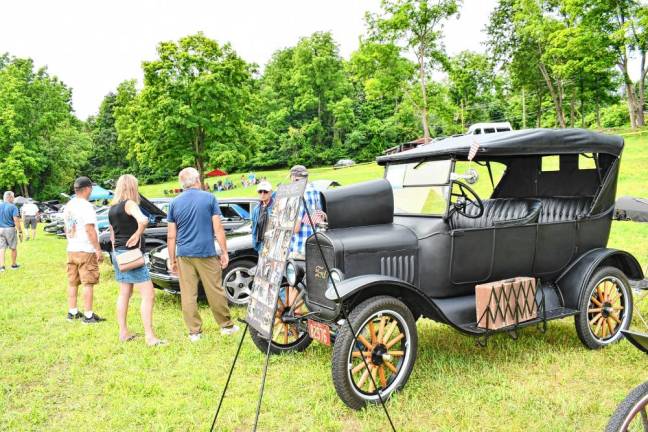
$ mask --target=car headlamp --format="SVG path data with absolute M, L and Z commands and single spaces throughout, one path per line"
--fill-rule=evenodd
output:
M 344 278 L 344 277 L 343 273 L 339 270 L 334 268 L 330 270 L 330 275 L 328 279 L 327 285 L 327 289 L 334 290 L 334 287 L 333 282 L 335 282 L 335 285 L 339 284 Z
M 292 261 L 288 261 L 285 272 L 287 281 L 290 286 L 295 286 L 297 281 L 297 271 L 295 266 L 293 262 Z

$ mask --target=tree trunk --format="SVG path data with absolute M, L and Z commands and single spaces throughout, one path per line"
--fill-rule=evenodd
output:
M 581 127 L 585 129 L 585 120 L 584 99 L 584 85 L 582 77 L 581 76 L 580 85 L 580 105 L 581 123 Z
M 561 89 L 555 87 L 544 64 L 539 62 L 539 68 L 544 79 L 551 96 L 554 103 L 556 114 L 557 125 L 562 128 L 566 127 L 562 104 Z M 560 83 L 558 83 L 558 87 L 560 87 Z
M 536 117 L 536 127 L 541 127 L 542 107 L 542 96 L 540 92 L 540 88 L 537 89 L 538 103 Z
M 422 99 L 423 105 L 421 110 L 422 124 L 423 129 L 424 141 L 426 143 L 429 141 L 430 135 L 428 124 L 428 115 L 427 92 L 426 78 L 425 75 L 424 60 L 423 45 L 421 44 L 419 48 L 418 56 L 419 70 L 420 84 L 421 82 Z
M 575 114 L 576 116 L 575 110 L 576 98 L 575 89 L 572 89 L 572 93 L 570 99 L 570 127 L 574 129 L 575 123 Z
M 645 122 L 644 116 L 645 96 L 645 92 L 646 66 L 646 52 L 642 52 L 641 57 L 641 70 L 639 84 L 639 93 L 637 109 L 637 126 L 639 127 L 644 126 Z
M 603 127 L 601 125 L 600 106 L 598 99 L 596 101 L 596 117 L 597 127 L 599 128 Z
M 525 129 L 526 129 L 527 120 L 526 117 L 526 107 L 525 94 L 525 90 L 523 86 L 522 91 L 522 128 Z
M 204 184 L 204 130 L 199 127 L 196 132 L 195 139 L 194 137 L 195 157 L 196 169 L 198 170 L 200 179 L 201 189 Z
M 465 127 L 464 108 L 464 101 L 462 98 L 460 102 L 461 114 L 461 120 L 462 132 L 465 131 Z

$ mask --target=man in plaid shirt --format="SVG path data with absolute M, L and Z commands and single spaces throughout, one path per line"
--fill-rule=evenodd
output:
M 305 208 L 302 207 L 298 218 L 299 222 L 295 229 L 293 237 L 290 246 L 290 256 L 297 258 L 304 258 L 305 254 L 305 244 L 308 237 L 314 233 L 310 223 L 305 223 L 308 219 Z M 306 187 L 304 194 L 304 198 L 308 207 L 311 217 L 315 217 L 316 212 L 321 209 L 320 195 L 318 190 L 309 182 Z M 308 170 L 302 165 L 294 165 L 290 171 L 291 179 L 293 182 L 308 178 Z

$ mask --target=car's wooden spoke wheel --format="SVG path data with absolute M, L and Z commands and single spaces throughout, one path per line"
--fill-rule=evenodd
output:
M 621 329 L 625 314 L 625 294 L 620 281 L 613 277 L 607 277 L 599 282 L 591 293 L 589 306 L 587 311 L 590 330 L 593 336 L 602 341 L 614 338 Z
M 307 311 L 303 297 L 303 292 L 293 287 L 287 286 L 281 288 L 276 311 L 273 329 L 273 335 L 272 339 L 273 343 L 281 345 L 289 345 L 296 342 L 303 336 L 303 332 L 300 332 L 297 326 L 294 322 L 287 322 L 283 320 L 284 316 L 289 316 L 293 315 L 296 317 L 304 315 Z
M 575 317 L 576 330 L 579 338 L 584 345 L 591 349 L 598 349 L 616 342 L 623 337 L 622 331 L 628 328 L 632 319 L 633 307 L 632 291 L 627 278 L 619 268 L 607 266 L 598 269 L 590 277 L 586 287 L 579 300 L 578 313 Z
M 372 317 L 360 331 L 358 335 L 358 342 L 352 351 L 349 366 L 354 385 L 360 391 L 367 394 L 374 394 L 377 390 L 387 388 L 399 372 L 400 367 L 407 350 L 407 338 L 396 317 L 387 313 Z
M 338 394 L 345 404 L 354 409 L 359 409 L 370 403 L 378 403 L 386 400 L 405 385 L 412 371 L 415 362 L 418 339 L 415 320 L 411 311 L 402 301 L 390 296 L 377 296 L 368 299 L 356 306 L 348 316 L 348 323 L 341 324 L 336 335 L 333 349 L 332 370 L 333 381 Z
M 304 298 L 305 292 L 303 287 L 295 288 L 297 287 L 281 286 L 272 332 L 272 339 L 270 341 L 257 332 L 254 328 L 250 327 L 250 334 L 255 344 L 261 352 L 266 353 L 269 347 L 271 354 L 280 354 L 288 352 L 304 350 L 313 342 L 307 332 L 299 330 L 293 318 L 303 316 L 308 313 Z

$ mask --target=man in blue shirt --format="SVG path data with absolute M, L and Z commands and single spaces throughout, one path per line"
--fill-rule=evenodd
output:
M 14 199 L 14 194 L 10 191 L 6 191 L 3 195 L 3 201 L 0 205 L 0 272 L 5 272 L 5 250 L 10 248 L 12 262 L 11 269 L 18 269 L 17 258 L 17 234 L 22 242 L 23 233 L 20 221 L 19 212 L 17 208 L 13 203 Z
M 192 342 L 200 340 L 202 332 L 202 321 L 197 306 L 198 283 L 202 282 L 207 299 L 215 319 L 221 327 L 221 335 L 231 335 L 240 329 L 232 322 L 227 300 L 222 284 L 221 271 L 228 266 L 229 260 L 225 235 L 220 217 L 221 213 L 218 202 L 213 194 L 201 190 L 200 176 L 196 168 L 185 168 L 179 174 L 179 180 L 185 191 L 170 203 L 167 219 L 168 223 L 168 231 L 167 242 L 171 272 L 179 275 L 183 316 L 189 331 L 189 337 Z M 214 237 L 218 241 L 219 251 L 215 248 Z
M 306 241 L 314 232 L 310 222 L 306 220 L 306 209 L 302 206 L 290 245 L 290 256 L 296 258 L 301 259 L 305 259 L 305 247 Z M 310 181 L 307 185 L 303 196 L 311 216 L 314 217 L 316 212 L 322 209 L 319 192 Z M 293 182 L 305 179 L 308 179 L 308 171 L 305 166 L 299 165 L 294 165 L 290 171 L 291 179 Z

